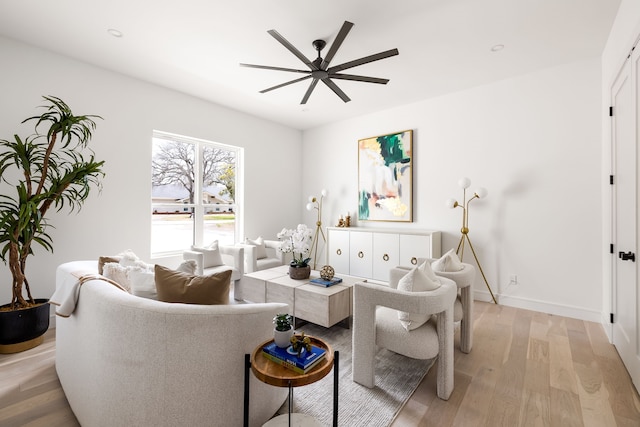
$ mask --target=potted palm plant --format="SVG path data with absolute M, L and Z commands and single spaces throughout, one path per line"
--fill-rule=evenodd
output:
M 0 307 L 0 354 L 25 350 L 40 344 L 49 325 L 49 305 L 47 299 L 34 299 L 25 272 L 27 261 L 36 243 L 49 251 L 53 251 L 53 243 L 48 231 L 50 225 L 46 216 L 51 208 L 59 211 L 66 207 L 73 211 L 79 211 L 88 197 L 93 186 L 100 188 L 104 162 L 95 160 L 93 152 L 87 148 L 96 125 L 94 119 L 100 117 L 88 115 L 76 116 L 61 99 L 54 97 L 43 97 L 47 103 L 42 114 L 28 118 L 22 122 L 34 123 L 35 133 L 23 139 L 16 134 L 11 140 L 0 140 L 0 173 L 2 189 L 0 196 L 0 257 L 9 268 L 12 278 L 12 301 Z M 16 192 L 12 195 L 8 195 L 11 188 Z

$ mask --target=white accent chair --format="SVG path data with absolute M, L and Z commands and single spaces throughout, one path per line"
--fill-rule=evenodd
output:
M 458 290 L 458 294 L 455 305 L 454 316 L 454 322 L 460 322 L 460 350 L 464 353 L 470 353 L 473 342 L 473 310 L 474 306 L 473 287 L 476 271 L 473 265 L 466 263 L 462 263 L 464 268 L 459 271 L 447 272 L 434 270 L 435 276 L 444 277 L 452 280 L 456 283 Z M 426 259 L 427 262 L 432 263 L 436 259 Z
M 432 291 L 412 292 L 397 289 L 399 279 L 408 271 L 404 269 L 391 269 L 389 287 L 368 283 L 356 283 L 353 288 L 354 311 L 353 316 L 353 350 L 352 355 L 353 381 L 370 388 L 375 387 L 375 355 L 379 346 L 405 356 L 418 359 L 431 359 L 437 357 L 437 396 L 444 400 L 448 400 L 454 388 L 454 336 L 453 313 L 457 290 L 455 283 L 448 279 L 442 279 L 440 287 Z M 403 327 L 398 317 L 398 311 L 427 315 L 435 315 L 436 319 L 431 319 L 417 328 L 409 331 Z
M 244 243 L 236 245 L 244 248 L 245 258 L 245 273 L 250 273 L 275 267 L 285 264 L 285 255 L 279 250 L 281 243 L 279 240 L 264 240 L 259 238 L 257 242 L 263 242 L 264 246 L 251 244 L 246 239 Z
M 443 277 L 452 280 L 457 284 L 458 292 L 454 307 L 454 323 L 460 323 L 460 350 L 464 353 L 470 353 L 473 342 L 473 309 L 474 305 L 473 290 L 473 285 L 475 278 L 475 269 L 473 265 L 466 263 L 462 263 L 464 269 L 452 272 L 434 271 L 436 276 Z M 430 264 L 437 260 L 429 258 L 419 258 L 416 265 L 419 265 L 426 261 Z M 404 274 L 411 269 L 407 267 L 396 267 L 397 269 L 404 270 Z
M 232 270 L 231 281 L 234 284 L 243 277 L 245 272 L 244 265 L 245 250 L 244 247 L 234 246 L 227 246 L 221 245 L 218 247 L 220 258 L 216 261 L 212 262 L 212 258 L 218 258 L 207 255 L 210 249 L 192 246 L 190 250 L 183 251 L 183 260 L 195 260 L 197 264 L 196 270 L 196 274 L 201 275 L 208 275 L 228 270 Z M 222 264 L 219 263 L 221 259 Z

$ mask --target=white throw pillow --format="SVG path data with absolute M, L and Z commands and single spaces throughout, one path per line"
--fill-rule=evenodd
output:
M 131 285 L 131 293 L 137 296 L 152 299 L 157 299 L 157 293 L 155 281 L 154 271 L 137 267 L 129 267 L 128 274 Z
M 397 289 L 410 292 L 415 292 L 432 291 L 439 288 L 441 285 L 438 280 L 431 280 L 419 267 L 412 269 L 404 276 L 399 280 Z M 398 316 L 400 322 L 405 329 L 409 331 L 419 327 L 428 321 L 431 316 L 430 314 L 418 314 L 399 311 Z
M 452 248 L 439 259 L 431 263 L 431 267 L 433 271 L 448 272 L 453 272 L 462 270 L 464 267 L 457 255 Z
M 120 262 L 121 265 L 125 267 L 135 266 L 140 260 L 138 256 L 129 249 L 128 249 L 117 255 L 121 257 Z
M 256 251 L 257 259 L 262 259 L 267 258 L 267 254 L 266 249 L 264 242 L 264 240 L 261 236 L 254 240 L 252 240 L 247 238 L 245 241 L 245 245 L 246 244 L 252 245 L 256 247 Z
M 183 273 L 192 274 L 196 274 L 197 266 L 197 262 L 194 260 L 184 260 L 176 269 L 176 271 L 185 272 Z
M 106 278 L 111 280 L 117 283 L 127 290 L 127 291 L 131 292 L 131 286 L 130 281 L 128 277 L 127 270 L 128 268 L 121 265 L 118 263 L 111 262 L 103 264 L 103 271 L 102 275 Z
M 219 248 L 218 241 L 216 240 L 211 244 L 207 247 L 198 247 L 192 246 L 191 250 L 203 253 L 203 269 L 224 265 Z
M 429 262 L 426 261 L 421 264 L 418 267 L 429 279 L 435 282 L 438 282 L 438 278 L 435 274 Z

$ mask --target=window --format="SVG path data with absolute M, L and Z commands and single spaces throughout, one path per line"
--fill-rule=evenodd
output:
M 179 253 L 193 245 L 207 245 L 216 239 L 222 244 L 234 244 L 237 232 L 238 214 L 236 184 L 242 152 L 242 148 L 161 132 L 154 130 L 152 144 L 152 209 L 151 252 L 153 256 Z

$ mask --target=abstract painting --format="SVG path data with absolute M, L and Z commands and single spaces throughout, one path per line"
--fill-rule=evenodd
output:
M 358 140 L 358 168 L 359 190 L 358 220 L 412 222 L 412 129 L 400 132 Z

